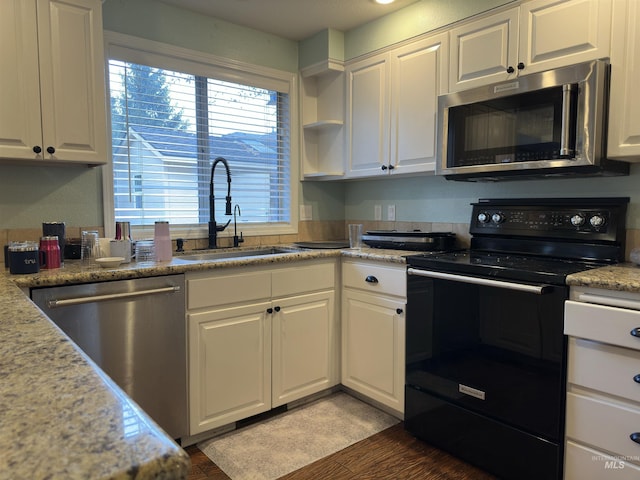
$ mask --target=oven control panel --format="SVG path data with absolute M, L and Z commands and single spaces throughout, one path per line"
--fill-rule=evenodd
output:
M 564 211 L 539 211 L 492 209 L 488 209 L 477 213 L 476 222 L 479 227 L 490 228 L 510 229 L 510 228 L 534 230 L 545 230 L 554 231 L 559 230 L 601 232 L 606 232 L 609 222 L 610 212 L 606 210 Z
M 538 205 L 534 204 L 530 205 L 520 204 L 509 205 L 503 201 L 499 201 L 494 204 L 490 201 L 474 203 L 470 228 L 470 233 L 484 235 L 544 237 L 557 238 L 579 238 L 583 240 L 594 240 L 615 241 L 620 233 L 619 228 L 625 223 L 626 205 L 593 205 L 589 202 L 585 205 L 546 204 Z M 536 201 L 544 204 L 543 200 Z

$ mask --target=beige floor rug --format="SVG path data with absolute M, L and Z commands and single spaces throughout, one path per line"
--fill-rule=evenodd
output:
M 199 448 L 233 480 L 274 480 L 396 424 L 399 420 L 347 394 L 339 392 L 302 406 L 260 423 L 254 424 L 198 444 Z

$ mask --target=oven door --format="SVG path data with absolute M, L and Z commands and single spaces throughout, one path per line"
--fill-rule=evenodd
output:
M 406 334 L 406 384 L 470 412 L 490 418 L 508 426 L 555 443 L 561 443 L 564 430 L 564 416 L 566 341 L 563 331 L 563 304 L 568 295 L 567 286 L 530 285 L 409 268 Z

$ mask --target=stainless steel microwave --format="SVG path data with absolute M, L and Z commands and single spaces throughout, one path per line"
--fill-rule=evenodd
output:
M 545 176 L 604 175 L 626 175 L 629 171 L 628 163 L 606 159 L 606 138 L 610 68 L 606 60 L 598 60 L 520 77 L 516 79 L 441 96 L 438 100 L 438 128 L 436 173 L 453 180 L 498 180 Z

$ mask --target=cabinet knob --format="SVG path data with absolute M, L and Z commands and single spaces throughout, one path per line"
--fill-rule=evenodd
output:
M 273 308 L 269 308 L 266 310 L 268 314 L 272 314 L 273 312 Z
M 391 164 L 388 166 L 389 170 L 393 170 L 395 167 L 395 166 Z
M 279 306 L 277 306 L 274 308 L 275 312 L 279 312 L 281 309 L 281 307 Z
M 55 152 L 55 148 L 51 146 L 50 146 L 46 148 L 47 152 L 47 153 L 52 154 L 56 153 Z
M 524 63 L 520 62 L 517 65 L 517 69 L 519 70 L 523 70 L 525 67 Z
M 506 71 L 509 75 L 510 74 L 514 73 L 515 69 L 511 66 L 509 66 Z
M 378 283 L 378 279 L 374 276 L 372 275 L 370 275 L 366 277 L 365 280 L 367 283 L 377 284 Z
M 634 336 L 635 337 L 639 337 L 640 339 L 640 327 L 636 327 L 630 331 L 630 335 Z
M 401 308 L 397 308 L 396 311 L 397 314 L 399 315 L 403 313 L 403 309 Z
M 640 383 L 640 374 L 638 374 L 634 376 L 633 379 L 636 383 Z
M 40 146 L 36 145 L 37 146 L 34 146 L 32 150 L 33 150 L 34 153 L 39 154 L 43 151 L 42 150 Z
M 382 165 L 381 168 L 383 171 L 386 171 L 388 167 L 386 166 L 388 165 Z
M 640 444 L 640 432 L 635 432 L 630 435 L 630 439 L 636 443 Z

